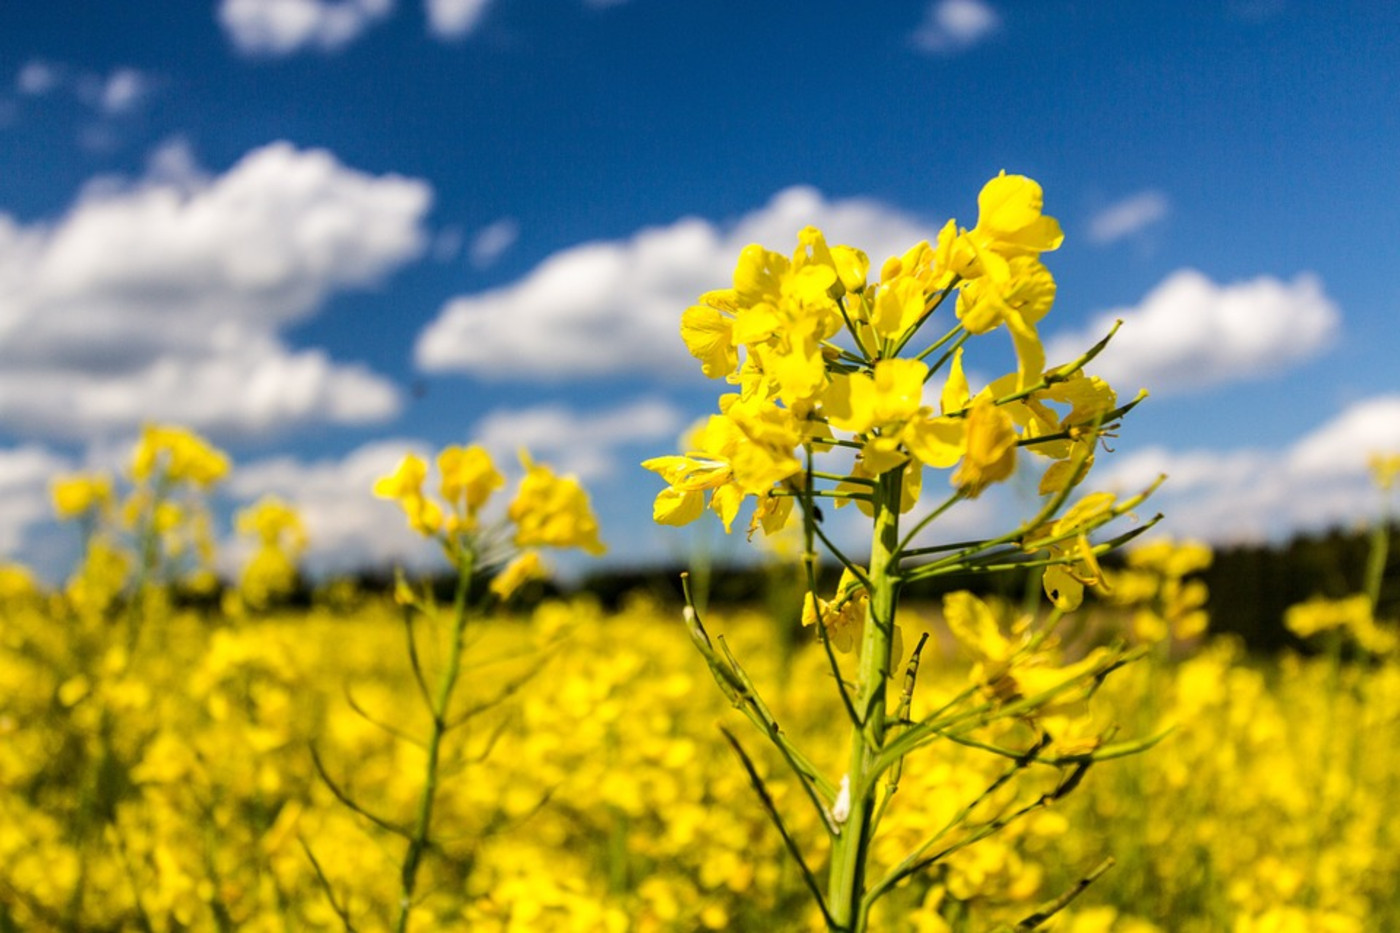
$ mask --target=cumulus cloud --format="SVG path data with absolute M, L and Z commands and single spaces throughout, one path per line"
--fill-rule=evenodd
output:
M 473 265 L 478 268 L 485 268 L 495 263 L 518 239 L 520 230 L 519 224 L 514 218 L 502 218 L 477 232 L 473 238 L 470 248 L 470 258 Z
M 347 46 L 392 12 L 395 0 L 221 0 L 217 14 L 220 24 L 237 49 L 246 54 L 260 56 L 284 56 L 308 49 L 333 52 Z
M 981 0 L 937 0 L 929 4 L 924 20 L 912 37 L 915 47 L 923 51 L 936 54 L 952 54 L 974 46 L 997 31 L 1001 22 L 1000 17 L 993 7 Z
M 1118 318 L 1124 322 L 1115 339 L 1090 368 L 1121 389 L 1132 390 L 1144 385 L 1154 392 L 1194 390 L 1273 374 L 1314 356 L 1330 344 L 1339 327 L 1340 312 L 1315 275 L 1301 274 L 1288 283 L 1268 276 L 1221 286 L 1196 270 L 1184 269 L 1171 274 L 1133 308 L 1115 309 L 1097 316 L 1084 332 L 1058 336 L 1046 348 L 1051 361 L 1071 359 L 1103 336 Z
M 734 259 L 745 245 L 756 242 L 789 252 L 795 247 L 795 232 L 808 223 L 822 228 L 832 243 L 848 242 L 870 251 L 873 266 L 920 240 L 935 236 L 937 228 L 870 199 L 829 200 L 810 187 L 792 187 L 777 194 L 767 205 L 723 226 L 691 216 L 662 227 L 644 229 L 625 240 L 584 243 L 553 254 L 521 280 L 504 287 L 450 300 L 419 337 L 415 350 L 418 366 L 429 371 L 460 371 L 491 379 L 549 380 L 639 372 L 673 377 L 699 371 L 677 336 L 678 316 L 700 293 L 732 282 Z
M 562 471 L 574 473 L 585 479 L 596 480 L 615 475 L 619 465 L 614 452 L 617 446 L 633 443 L 664 440 L 668 443 L 656 449 L 669 453 L 669 442 L 684 427 L 682 414 L 669 403 L 656 399 L 644 399 L 611 411 L 583 413 L 561 406 L 543 406 L 525 410 L 492 412 L 477 424 L 474 437 L 501 462 L 514 461 L 519 448 L 527 448 L 540 459 L 549 462 Z
M 0 213 L 0 425 L 35 435 L 84 437 L 127 430 L 147 419 L 172 419 L 209 431 L 264 433 L 311 421 L 366 422 L 391 416 L 400 405 L 396 388 L 363 367 L 336 365 L 321 350 L 291 351 L 279 337 L 280 329 L 311 316 L 337 290 L 370 287 L 426 249 L 422 222 L 432 196 L 426 183 L 394 176 L 372 176 L 346 168 L 328 153 L 278 143 L 253 151 L 221 176 L 210 178 L 196 171 L 177 153 L 154 160 L 159 169 L 133 185 L 93 187 L 56 223 L 23 225 Z
M 430 32 L 435 36 L 442 39 L 456 39 L 470 34 L 479 26 L 491 0 L 426 0 L 426 10 Z
M 1095 476 L 1097 486 L 1128 492 L 1139 489 L 1163 473 L 1169 480 L 1145 508 L 1160 509 L 1167 515 L 1166 529 L 1170 534 L 1198 536 L 1224 543 L 1276 539 L 1299 530 L 1316 529 L 1369 519 L 1377 512 L 1377 493 L 1370 481 L 1366 461 L 1372 452 L 1400 451 L 1400 395 L 1387 395 L 1359 401 L 1283 449 L 1241 449 L 1218 451 L 1174 451 L 1157 446 L 1108 460 Z
M 1153 190 L 1147 190 L 1112 203 L 1091 218 L 1089 226 L 1089 239 L 1096 244 L 1106 245 L 1137 233 L 1165 218 L 1169 210 L 1169 201 L 1163 193 Z

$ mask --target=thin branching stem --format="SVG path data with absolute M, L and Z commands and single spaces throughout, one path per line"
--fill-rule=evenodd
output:
M 721 730 L 743 765 L 750 779 L 751 784 L 761 800 L 770 819 L 778 830 L 789 852 L 798 866 L 805 882 L 829 926 L 834 925 L 821 888 L 802 854 L 801 848 L 788 831 L 772 797 L 753 763 L 735 736 L 721 725 Z

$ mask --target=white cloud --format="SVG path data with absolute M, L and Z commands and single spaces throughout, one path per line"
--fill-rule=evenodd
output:
M 124 67 L 114 70 L 100 85 L 95 95 L 95 104 L 106 115 L 118 115 L 131 112 L 149 95 L 153 87 L 153 80 L 136 69 Z
M 1091 220 L 1089 226 L 1089 238 L 1092 242 L 1105 245 L 1139 232 L 1165 218 L 1169 210 L 1169 202 L 1165 195 L 1156 190 L 1147 190 L 1113 203 L 1097 213 Z
M 643 229 L 626 240 L 584 243 L 555 253 L 521 280 L 504 287 L 451 300 L 420 335 L 415 349 L 418 366 L 429 371 L 465 371 L 484 378 L 533 380 L 643 372 L 674 377 L 698 373 L 698 364 L 688 355 L 677 334 L 680 315 L 702 292 L 731 283 L 735 260 L 743 246 L 755 242 L 787 252 L 795 248 L 797 231 L 808 223 L 822 228 L 831 243 L 849 243 L 867 250 L 877 271 L 882 260 L 936 234 L 936 228 L 871 199 L 828 200 L 811 187 L 793 187 L 780 192 L 766 205 L 723 227 L 699 218 L 684 218 L 667 226 Z
M 982 0 L 938 0 L 929 4 L 924 20 L 912 37 L 915 47 L 923 51 L 938 54 L 951 54 L 971 47 L 997 31 L 1001 21 L 996 10 Z
M 392 12 L 395 0 L 221 0 L 217 15 L 220 24 L 236 47 L 247 55 L 282 56 L 309 49 L 331 52 L 345 47 Z
M 472 240 L 469 253 L 472 264 L 478 268 L 485 268 L 495 263 L 518 240 L 520 229 L 518 221 L 512 218 L 503 218 L 477 231 Z
M 1329 345 L 1339 327 L 1340 313 L 1316 276 L 1304 273 L 1288 283 L 1268 276 L 1220 286 L 1196 270 L 1185 269 L 1172 273 L 1134 308 L 1116 309 L 1096 316 L 1085 332 L 1056 336 L 1046 348 L 1050 361 L 1069 361 L 1103 336 L 1117 318 L 1124 324 L 1108 348 L 1088 367 L 1125 392 L 1145 387 L 1154 392 L 1191 390 L 1273 374 L 1313 356 Z
M 364 422 L 391 416 L 399 407 L 397 389 L 365 368 L 335 364 L 320 350 L 291 351 L 277 335 L 281 328 L 312 316 L 335 290 L 370 287 L 426 249 L 422 222 L 432 196 L 426 183 L 390 175 L 375 177 L 346 168 L 328 153 L 277 143 L 251 152 L 220 177 L 206 178 L 174 155 L 152 159 L 158 170 L 141 182 L 126 187 L 94 186 L 54 225 L 22 225 L 0 213 L 0 424 L 32 434 L 77 437 L 128 430 L 146 419 L 173 419 L 203 430 L 260 433 L 311 421 Z
M 74 468 L 69 461 L 39 446 L 33 444 L 0 450 L 0 554 L 15 557 L 25 543 L 26 533 L 31 526 L 47 520 L 51 515 L 49 485 L 54 476 Z
M 119 66 L 105 76 L 100 73 L 76 70 L 64 64 L 35 59 L 25 63 L 16 76 L 16 89 L 25 96 L 41 96 L 58 92 L 68 93 L 104 117 L 115 118 L 134 112 L 155 90 L 159 82 L 153 75 L 129 66 Z
M 1226 543 L 1277 539 L 1301 530 L 1312 530 L 1374 518 L 1379 506 L 1378 493 L 1371 484 L 1366 462 L 1372 452 L 1400 451 L 1400 396 L 1391 395 L 1362 400 L 1283 449 L 1242 449 L 1219 451 L 1170 451 L 1159 446 L 1108 460 L 1095 476 L 1096 486 L 1134 492 L 1165 472 L 1168 482 L 1141 510 L 1145 515 L 1161 509 L 1166 515 L 1164 530 L 1176 536 L 1196 536 Z
M 454 39 L 463 37 L 474 31 L 481 21 L 491 0 L 426 0 L 426 9 L 430 32 L 441 39 Z
M 1366 467 L 1366 460 L 1371 452 L 1400 453 L 1400 395 L 1377 397 L 1354 404 L 1331 422 L 1302 439 L 1290 449 L 1288 468 L 1299 475 L 1318 477 L 1362 474 Z
M 22 66 L 16 77 L 16 89 L 23 94 L 37 96 L 45 94 L 57 88 L 62 81 L 63 73 L 62 67 L 42 60 L 34 59 Z
M 655 399 L 642 399 L 624 407 L 599 413 L 581 413 L 562 406 L 544 406 L 524 410 L 492 412 L 479 421 L 474 432 L 475 441 L 490 451 L 498 462 L 514 462 L 518 450 L 524 446 L 539 460 L 549 462 L 561 471 L 574 473 L 584 479 L 595 480 L 615 475 L 618 465 L 613 449 L 619 445 L 664 439 L 668 444 L 684 427 L 682 414 L 669 403 Z

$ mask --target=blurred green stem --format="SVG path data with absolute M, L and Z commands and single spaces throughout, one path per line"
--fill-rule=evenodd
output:
M 448 712 L 460 673 L 468 613 L 467 599 L 474 566 L 474 553 L 464 548 L 456 554 L 457 580 L 452 611 L 452 627 L 445 666 L 430 708 L 432 726 L 426 749 L 427 758 L 415 821 L 401 868 L 401 881 L 397 933 L 404 933 L 408 930 L 419 870 L 423 856 L 430 844 L 431 823 L 436 794 L 442 740 L 449 728 Z

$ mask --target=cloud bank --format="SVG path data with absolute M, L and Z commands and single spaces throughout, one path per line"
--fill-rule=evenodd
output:
M 269 57 L 284 56 L 309 49 L 333 53 L 347 46 L 392 12 L 395 0 L 221 0 L 217 13 L 218 21 L 236 48 L 244 54 Z
M 1400 452 L 1400 395 L 1384 395 L 1357 402 L 1281 450 L 1248 448 L 1220 451 L 1179 451 L 1153 447 L 1106 461 L 1094 480 L 1099 487 L 1138 490 L 1164 472 L 1169 480 L 1144 509 L 1163 511 L 1167 517 L 1163 527 L 1170 535 L 1196 536 L 1223 543 L 1277 539 L 1302 529 L 1315 529 L 1373 519 L 1379 509 L 1379 494 L 1371 484 L 1366 460 L 1372 452 Z
M 432 199 L 426 183 L 394 176 L 372 176 L 344 167 L 329 153 L 276 143 L 251 152 L 221 176 L 208 178 L 189 170 L 187 160 L 165 153 L 147 179 L 127 187 L 90 188 L 57 223 L 24 225 L 0 213 L 0 426 L 26 435 L 76 438 L 119 433 L 148 420 L 175 420 L 204 431 L 263 434 L 314 421 L 361 423 L 390 417 L 400 405 L 395 386 L 361 366 L 336 364 L 321 350 L 293 351 L 279 338 L 280 329 L 311 316 L 338 290 L 371 288 L 425 249 L 423 220 Z
M 1084 332 L 1056 336 L 1046 345 L 1050 361 L 1069 361 L 1108 332 L 1116 318 L 1124 322 L 1115 339 L 1089 368 L 1128 393 L 1144 386 L 1155 392 L 1182 392 L 1271 375 L 1318 354 L 1330 344 L 1339 328 L 1340 312 L 1315 275 L 1301 274 L 1288 283 L 1268 276 L 1226 285 L 1217 284 L 1198 271 L 1185 269 L 1172 273 L 1135 307 L 1112 310 L 1096 316 Z

